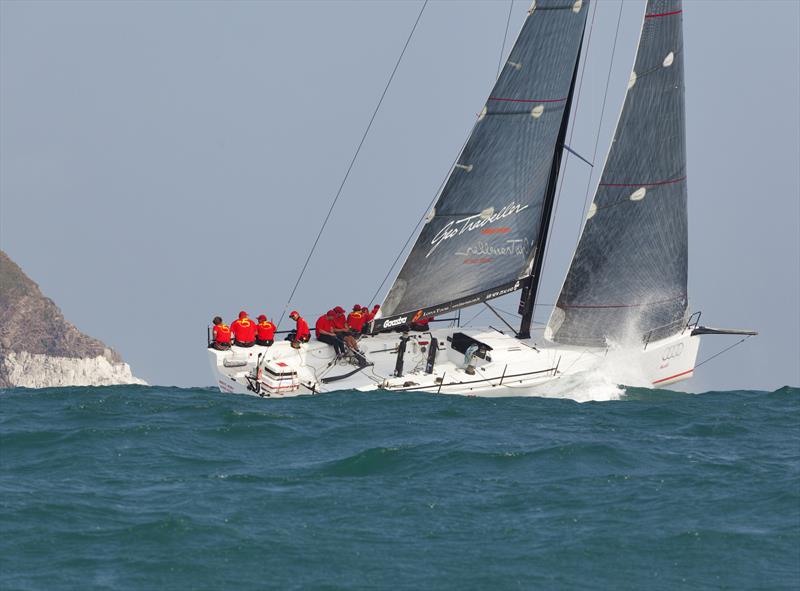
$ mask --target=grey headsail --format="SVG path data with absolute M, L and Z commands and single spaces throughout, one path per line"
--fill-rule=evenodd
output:
M 637 55 L 613 142 L 573 260 L 545 333 L 547 337 L 559 343 L 586 346 L 605 346 L 610 343 L 622 344 L 664 338 L 681 330 L 687 318 L 687 200 L 682 23 L 681 0 L 648 0 Z
M 519 36 L 456 164 L 397 278 L 387 294 L 374 330 L 410 322 L 416 316 L 432 316 L 506 294 L 519 288 L 530 274 L 542 222 L 543 205 L 563 119 L 566 115 L 588 9 L 588 0 L 537 0 L 530 10 Z

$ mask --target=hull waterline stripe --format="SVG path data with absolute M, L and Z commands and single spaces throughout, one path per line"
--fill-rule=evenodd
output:
M 677 183 L 685 180 L 688 177 L 684 176 L 679 178 L 661 181 L 646 183 L 600 183 L 600 186 L 623 187 L 646 187 L 663 185 Z
M 677 378 L 693 372 L 695 368 L 691 369 L 674 375 L 652 382 L 653 385 Z
M 645 19 L 662 17 L 676 15 L 682 13 L 682 10 L 676 10 L 678 11 L 674 11 L 665 13 L 659 13 L 647 14 L 645 15 Z
M 488 100 L 506 102 L 536 103 L 552 103 L 563 102 L 567 100 L 566 98 L 556 99 L 519 99 L 496 97 L 489 97 Z

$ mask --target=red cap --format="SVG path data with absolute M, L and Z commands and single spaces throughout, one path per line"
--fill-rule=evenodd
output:
M 242 319 L 247 317 L 247 313 L 244 311 L 240 311 L 239 315 L 239 319 Z
M 353 306 L 353 310 L 356 311 L 358 311 L 362 309 L 361 305 L 357 304 Z
M 380 309 L 380 305 L 379 304 L 375 304 L 373 308 L 373 310 L 377 310 Z
M 339 306 L 336 306 L 334 309 L 335 312 L 340 313 L 344 313 L 345 310 Z
M 289 316 L 291 317 L 295 316 L 299 316 L 299 313 L 295 310 L 294 310 L 290 312 Z
M 267 319 L 267 318 L 264 314 L 258 316 L 258 321 L 261 322 L 266 321 Z

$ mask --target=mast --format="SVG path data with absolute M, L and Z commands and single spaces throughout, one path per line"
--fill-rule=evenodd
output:
M 543 207 L 538 240 L 535 249 L 535 253 L 531 273 L 523 287 L 518 310 L 522 317 L 520 327 L 517 338 L 524 339 L 530 338 L 530 332 L 535 304 L 539 286 L 544 257 L 558 181 L 566 134 L 569 124 L 573 96 L 576 83 L 581 54 L 579 50 L 574 69 L 571 83 L 565 108 L 558 135 Z
M 422 317 L 437 316 L 502 296 L 524 287 L 534 267 L 539 270 L 545 237 L 540 235 L 549 223 L 566 127 L 589 4 L 583 0 L 538 0 L 532 5 L 521 31 L 461 153 L 401 269 L 384 300 L 373 330 L 392 328 Z

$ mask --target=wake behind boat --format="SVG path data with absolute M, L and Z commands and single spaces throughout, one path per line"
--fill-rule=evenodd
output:
M 702 334 L 755 334 L 749 331 L 722 331 L 698 326 L 699 314 L 690 314 L 687 289 L 688 243 L 682 8 L 680 0 L 648 0 L 637 53 L 619 122 L 575 253 L 543 337 L 531 339 L 531 324 L 542 271 L 563 153 L 576 84 L 589 4 L 588 0 L 538 0 L 533 3 L 519 35 L 459 157 L 368 332 L 358 343 L 359 352 L 337 357 L 332 346 L 322 342 L 278 342 L 269 347 L 208 349 L 213 371 L 221 391 L 277 397 L 345 389 L 412 391 L 489 396 L 546 392 L 554 380 L 594 370 L 611 355 L 654 387 L 664 386 L 692 377 Z M 457 326 L 421 332 L 390 332 L 424 318 L 436 317 L 512 293 L 521 289 L 519 329 L 502 332 L 493 328 L 470 329 Z

